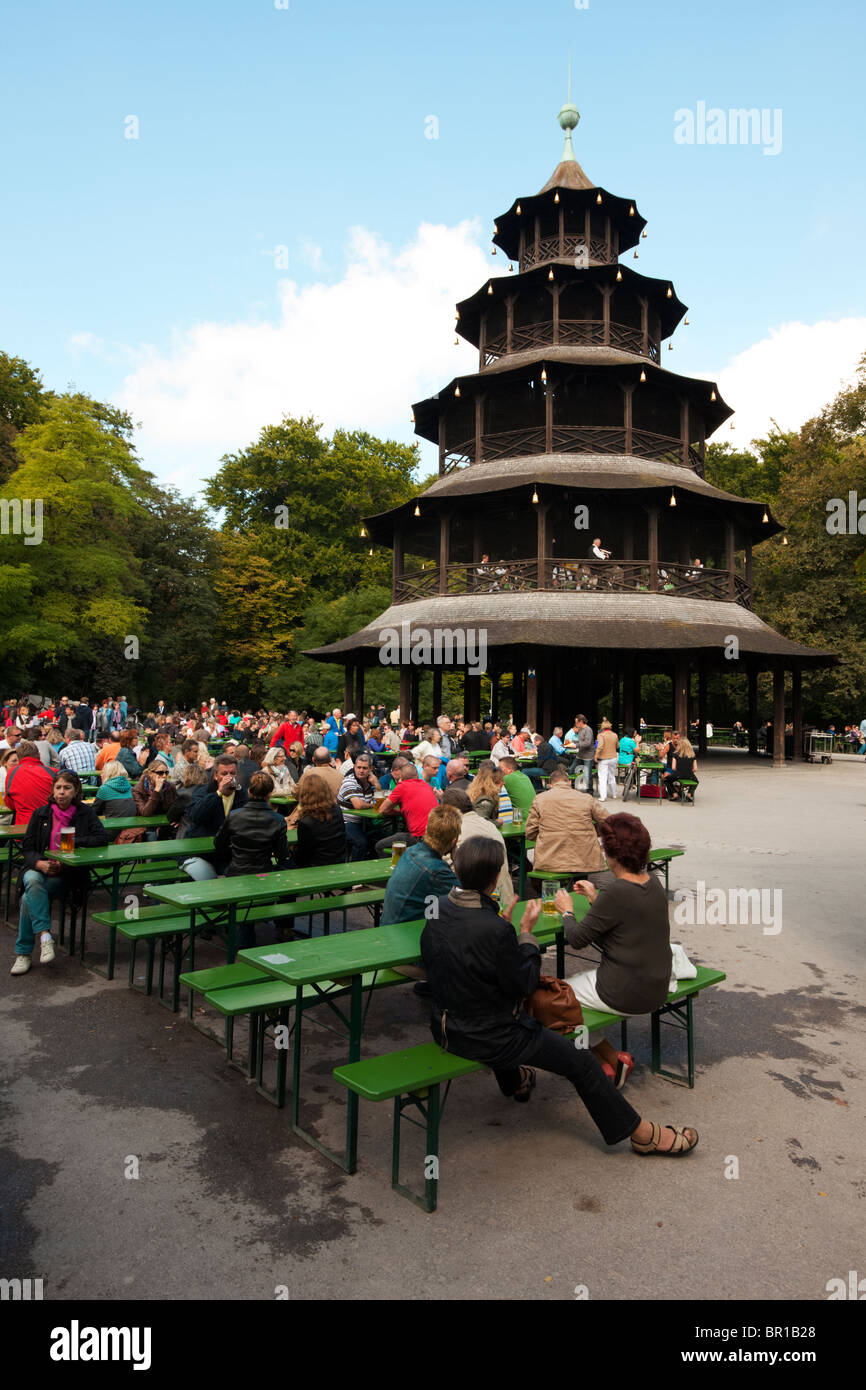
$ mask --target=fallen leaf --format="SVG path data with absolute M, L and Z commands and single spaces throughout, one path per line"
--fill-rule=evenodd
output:
M 552 1276 L 546 1276 L 544 1282 L 548 1283 L 552 1282 Z
M 663 1225 L 663 1222 L 659 1221 L 658 1223 L 657 1221 L 657 1225 L 660 1229 Z
M 825 1197 L 829 1195 L 825 1192 L 819 1191 L 817 1195 Z

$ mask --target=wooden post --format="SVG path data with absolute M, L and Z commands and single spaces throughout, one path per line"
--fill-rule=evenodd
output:
M 506 300 L 506 352 L 511 353 L 513 349 L 513 342 L 514 296 L 509 296 Z
M 757 669 L 753 663 L 749 668 L 747 673 L 748 685 L 748 751 L 750 757 L 756 757 L 758 748 L 757 737 L 758 733 L 757 714 Z
M 540 732 L 548 739 L 552 732 L 554 713 L 554 680 L 552 666 L 550 660 L 545 656 L 542 671 L 541 694 L 542 719 Z
M 689 450 L 689 435 L 690 431 L 689 418 L 689 402 L 687 397 L 683 397 L 680 402 L 681 410 L 680 430 L 681 440 L 681 461 L 686 468 L 690 465 Z
M 751 540 L 747 540 L 745 548 L 745 579 L 748 590 L 749 602 L 750 608 L 752 604 L 752 547 Z
M 600 286 L 603 297 L 603 343 L 606 347 L 610 345 L 610 305 L 612 290 L 612 286 Z
M 524 668 L 519 664 L 515 664 L 512 674 L 512 698 L 514 721 L 520 727 L 527 719 L 526 703 L 525 674 Z
M 547 503 L 540 502 L 536 504 L 537 516 L 537 566 L 538 574 L 537 581 L 539 589 L 547 589 L 546 553 L 547 541 Z
M 675 658 L 674 671 L 674 722 L 676 730 L 688 737 L 689 733 L 688 718 L 689 672 L 688 656 L 684 653 L 677 653 Z
M 699 474 L 703 477 L 705 473 L 706 447 L 706 430 L 703 415 L 701 415 L 699 420 L 698 431 L 698 452 L 700 460 L 700 465 Z
M 440 406 L 438 422 L 439 469 L 440 477 L 445 472 L 446 441 L 445 416 Z
M 450 513 L 443 510 L 440 514 L 439 559 L 438 592 L 446 595 L 448 591 L 448 572 L 450 529 Z
M 553 345 L 558 347 L 559 343 L 560 295 L 562 287 L 557 284 L 550 286 L 553 299 Z
M 344 692 L 343 713 L 351 712 L 354 698 L 354 663 L 348 661 L 344 667 Z
M 784 667 L 780 665 L 774 668 L 773 673 L 773 764 L 774 768 L 785 766 L 784 738 L 785 734 L 785 676 Z
M 736 597 L 735 572 L 735 530 L 733 521 L 729 519 L 726 523 L 726 567 L 728 572 L 727 591 L 729 600 L 733 602 Z
M 634 514 L 630 509 L 625 515 L 623 523 L 623 538 L 622 559 L 629 561 L 634 560 Z
M 535 666 L 530 665 L 527 669 L 526 682 L 526 721 L 533 733 L 537 730 L 538 714 L 538 684 Z
M 564 258 L 564 203 L 560 201 L 558 212 L 559 212 L 558 223 L 558 253 L 560 258 Z
M 392 574 L 392 601 L 397 602 L 398 585 L 403 569 L 404 560 L 403 537 L 403 524 L 401 519 L 395 523 L 393 533 Z
M 648 508 L 648 554 L 650 574 L 650 592 L 658 592 L 659 586 L 658 561 L 658 525 L 659 513 L 657 507 Z
M 635 387 L 635 383 L 622 382 L 625 441 L 625 453 L 629 455 L 632 451 L 633 423 L 633 394 Z
M 399 694 L 400 718 L 405 721 L 410 717 L 411 697 L 411 668 L 401 665 L 399 675 Z
M 481 463 L 483 459 L 483 430 L 484 408 L 484 397 L 483 393 L 478 393 L 475 398 L 475 464 Z
M 489 674 L 491 686 L 491 717 L 495 720 L 499 718 L 499 672 L 493 669 Z
M 697 713 L 699 725 L 698 734 L 698 753 L 700 757 L 705 757 L 707 750 L 707 738 L 706 734 L 707 718 L 707 674 L 705 660 L 701 658 L 698 674 L 698 709 Z
M 553 451 L 553 391 L 552 384 L 548 378 L 547 386 L 543 388 L 545 395 L 545 452 L 549 454 Z
M 591 241 L 592 228 L 591 223 L 591 213 L 590 206 L 587 204 L 584 217 L 584 229 L 588 264 L 592 262 Z
M 481 534 L 482 516 L 477 509 L 473 514 L 473 529 L 472 533 L 473 555 L 473 563 L 478 563 L 481 559 L 483 553 L 482 538 Z
M 442 683 L 443 669 L 441 665 L 437 665 L 433 667 L 433 693 L 432 697 L 433 701 L 433 708 L 432 713 L 434 720 L 442 711 Z
M 611 224 L 609 216 L 605 216 L 605 239 L 607 251 L 607 258 L 608 262 L 613 262 L 613 256 L 611 234 Z
M 792 711 L 793 733 L 792 761 L 799 762 L 803 760 L 803 727 L 802 704 L 802 670 L 798 665 L 792 669 Z
M 485 310 L 481 315 L 480 319 L 479 340 L 479 370 L 483 370 L 485 363 L 486 327 L 487 314 Z
M 520 269 L 524 270 L 525 250 L 525 232 L 523 227 L 521 227 L 519 245 L 519 259 Z
M 639 299 L 641 310 L 642 355 L 649 357 L 649 334 L 648 301 L 644 296 Z
M 641 696 L 642 680 L 640 667 L 636 662 L 632 680 L 632 705 L 634 717 L 634 727 L 638 728 L 641 715 Z
M 535 265 L 537 265 L 539 261 L 540 222 L 540 218 L 536 214 L 534 221 L 534 247 Z
M 364 715 L 365 683 L 365 668 L 362 662 L 359 661 L 356 665 L 355 672 L 355 696 L 353 708 L 359 720 L 363 720 Z

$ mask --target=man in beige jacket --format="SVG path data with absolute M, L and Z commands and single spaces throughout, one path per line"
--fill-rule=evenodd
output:
M 596 824 L 606 818 L 608 814 L 593 797 L 573 789 L 564 768 L 559 767 L 550 774 L 549 789 L 536 797 L 528 813 L 525 834 L 527 843 L 535 841 L 534 870 L 580 871 L 579 876 L 599 884 L 598 874 L 607 874 L 604 857 L 597 837 Z

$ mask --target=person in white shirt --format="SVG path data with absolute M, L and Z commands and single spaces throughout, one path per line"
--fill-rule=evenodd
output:
M 592 543 L 591 555 L 595 558 L 603 560 L 607 560 L 611 558 L 611 552 L 603 548 L 601 542 L 601 538 L 595 538 Z

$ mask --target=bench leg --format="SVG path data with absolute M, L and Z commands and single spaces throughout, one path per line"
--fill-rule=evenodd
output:
M 651 1014 L 651 1067 L 653 1073 L 675 1082 L 693 1089 L 695 1076 L 694 1059 L 693 994 L 665 1006 Z M 660 1030 L 663 1017 L 667 1019 L 669 1026 L 686 1032 L 687 1054 L 687 1078 L 661 1067 L 661 1037 Z
M 441 1113 L 440 1096 L 440 1087 L 438 1083 L 429 1088 L 426 1098 L 426 1107 L 419 1095 L 395 1096 L 392 1145 L 392 1189 L 420 1206 L 429 1213 L 436 1209 L 438 1197 L 439 1143 L 439 1129 Z M 400 1146 L 403 1111 L 411 1106 L 417 1107 L 426 1120 L 426 1149 L 424 1163 L 424 1193 L 422 1197 L 400 1182 Z

